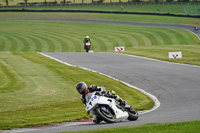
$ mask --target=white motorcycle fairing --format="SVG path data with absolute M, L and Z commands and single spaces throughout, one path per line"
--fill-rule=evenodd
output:
M 85 45 L 90 45 L 90 42 L 86 42 Z
M 104 109 L 106 104 L 108 106 L 113 110 L 114 113 L 115 121 L 116 122 L 117 122 L 127 119 L 129 115 L 127 112 L 122 110 L 118 107 L 117 108 L 117 104 L 115 100 L 115 99 L 110 98 L 103 96 L 96 95 L 94 91 L 93 93 L 88 93 L 86 96 L 86 102 L 87 100 L 86 107 L 86 111 L 91 113 L 97 117 L 98 117 L 96 113 L 95 112 L 96 109 L 99 108 Z

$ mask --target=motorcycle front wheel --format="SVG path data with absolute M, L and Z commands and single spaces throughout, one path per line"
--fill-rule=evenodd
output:
M 86 52 L 89 52 L 90 48 L 90 45 L 86 45 L 85 48 Z
M 108 123 L 114 123 L 116 119 L 114 112 L 109 106 L 102 106 L 98 107 L 95 111 L 95 114 L 101 119 L 107 122 Z

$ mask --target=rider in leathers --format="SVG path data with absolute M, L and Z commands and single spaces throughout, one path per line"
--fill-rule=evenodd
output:
M 104 87 L 100 87 L 95 85 L 90 85 L 92 86 L 87 87 L 87 84 L 84 82 L 79 82 L 76 86 L 77 91 L 81 94 L 81 99 L 85 106 L 86 104 L 86 99 L 85 97 L 87 93 L 88 95 L 88 93 L 97 91 L 98 92 L 101 94 L 103 94 L 108 97 L 112 98 L 119 102 L 122 107 L 124 107 L 126 104 L 124 100 L 122 99 L 117 95 L 115 93 L 113 90 L 110 90 L 106 92 L 105 88 Z M 93 121 L 93 122 L 98 123 L 102 120 L 97 120 L 99 119 L 94 116 Z
M 86 49 L 86 43 L 88 42 L 92 43 L 92 42 L 89 36 L 87 36 L 83 39 L 84 45 L 84 49 Z

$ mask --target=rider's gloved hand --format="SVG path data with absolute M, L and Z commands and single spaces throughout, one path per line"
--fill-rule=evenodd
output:
M 95 94 L 99 96 L 103 95 L 102 94 L 100 91 L 96 91 L 96 93 Z
M 81 99 L 84 104 L 86 104 L 86 99 L 82 98 Z
M 102 94 L 105 94 L 107 92 L 105 91 L 101 91 Z
M 121 106 L 124 106 L 125 108 L 126 102 L 124 100 L 120 99 L 119 101 Z

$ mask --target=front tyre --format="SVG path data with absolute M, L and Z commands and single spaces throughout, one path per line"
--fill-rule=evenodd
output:
M 95 110 L 95 114 L 101 119 L 107 122 L 108 123 L 114 123 L 116 119 L 115 116 L 115 115 L 112 109 L 108 106 L 100 106 Z
M 88 53 L 90 49 L 90 45 L 86 45 L 85 48 L 86 52 Z

